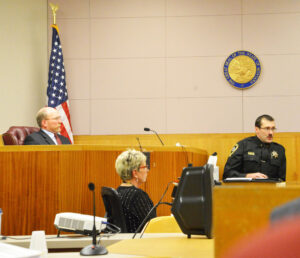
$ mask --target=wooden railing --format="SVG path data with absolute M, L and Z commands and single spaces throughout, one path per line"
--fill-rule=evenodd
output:
M 222 178 L 224 167 L 231 150 L 236 143 L 246 137 L 256 135 L 253 133 L 221 133 L 215 134 L 164 134 L 160 135 L 162 139 L 167 146 L 174 146 L 178 141 L 183 145 L 190 147 L 207 150 L 209 155 L 215 152 L 218 152 L 218 163 L 220 175 L 220 179 Z M 275 133 L 274 141 L 283 145 L 286 149 L 287 167 L 287 181 L 294 182 L 300 182 L 300 132 L 291 132 L 285 133 Z M 148 135 L 86 135 L 75 136 L 75 143 L 82 144 L 120 145 L 134 146 L 138 145 L 136 138 L 137 136 L 143 146 L 157 146 L 161 145 L 155 135 L 150 134 Z
M 45 230 L 47 234 L 55 234 L 54 219 L 56 214 L 62 212 L 75 212 L 83 214 L 92 214 L 92 194 L 88 189 L 88 182 L 94 182 L 96 187 L 96 208 L 97 216 L 104 216 L 105 211 L 100 194 L 100 186 L 118 187 L 121 181 L 114 168 L 116 157 L 128 146 L 122 146 L 75 145 L 71 146 L 0 146 L 0 206 L 3 210 L 2 223 L 2 235 L 23 235 L 30 234 L 34 230 Z M 207 160 L 207 151 L 187 147 L 187 154 L 179 147 L 165 147 L 146 147 L 151 153 L 151 166 L 147 182 L 143 187 L 155 204 L 159 200 L 168 182 L 176 180 L 181 174 L 182 168 L 187 165 L 187 158 L 196 165 L 204 165 Z M 158 210 L 158 215 L 170 215 L 170 206 L 160 206 Z M 166 201 L 171 201 L 172 186 L 166 196 Z

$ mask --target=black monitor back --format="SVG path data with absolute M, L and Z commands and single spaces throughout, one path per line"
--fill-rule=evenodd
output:
M 210 165 L 206 165 L 202 167 L 187 167 L 183 169 L 174 200 L 171 210 L 175 218 L 183 233 L 188 235 L 189 238 L 192 235 L 205 235 L 210 239 L 212 236 L 212 201 L 213 167 Z

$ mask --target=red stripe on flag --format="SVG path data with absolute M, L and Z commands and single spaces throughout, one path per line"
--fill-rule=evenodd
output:
M 72 143 L 72 142 L 67 131 L 66 130 L 64 125 L 63 124 L 62 122 L 60 129 L 61 128 L 60 134 L 68 138 L 71 143 Z
M 69 107 L 67 103 L 68 102 L 65 102 L 61 104 L 62 107 L 68 119 L 70 125 L 71 131 L 72 129 L 70 116 Z

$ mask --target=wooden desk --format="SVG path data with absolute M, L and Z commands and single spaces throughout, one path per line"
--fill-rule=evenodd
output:
M 92 242 L 92 237 L 88 237 L 80 235 L 73 234 L 63 235 L 60 238 L 55 235 L 46 235 L 46 239 L 47 247 L 50 251 L 54 249 L 57 252 L 61 251 L 65 251 L 69 249 L 81 249 L 86 246 L 90 245 Z M 126 239 L 131 239 L 133 235 L 132 233 L 121 233 L 123 234 L 109 235 L 103 235 L 101 238 L 101 245 L 106 247 L 113 244 Z M 31 235 L 24 236 L 9 236 L 4 240 L 0 240 L 3 243 L 15 245 L 26 248 L 29 248 L 31 239 Z M 99 240 L 99 237 L 96 238 Z
M 117 187 L 121 181 L 114 168 L 115 160 L 120 153 L 129 146 L 119 146 L 115 147 L 94 145 L 74 145 L 68 146 L 63 145 L 59 146 L 0 146 L 0 206 L 3 210 L 2 221 L 2 235 L 28 235 L 35 230 L 45 230 L 46 234 L 54 234 L 58 231 L 54 228 L 54 219 L 56 214 L 62 212 L 74 212 L 84 214 L 92 214 L 92 194 L 87 187 L 89 182 L 94 182 L 96 187 L 96 215 L 102 217 L 106 214 L 100 193 L 101 186 Z M 151 167 L 147 182 L 143 187 L 154 203 L 158 202 L 168 182 L 176 180 L 181 174 L 182 168 L 186 166 L 186 154 L 190 161 L 199 166 L 205 164 L 207 160 L 207 151 L 187 147 L 187 153 L 183 152 L 181 147 L 147 147 L 147 151 L 151 151 Z M 170 206 L 159 206 L 157 215 L 170 215 Z M 172 186 L 166 196 L 166 201 L 171 201 Z
M 102 245 L 108 247 L 109 255 L 104 257 L 149 257 L 149 256 L 190 258 L 193 257 L 198 257 L 213 258 L 214 256 L 213 252 L 214 240 L 201 236 L 193 236 L 189 240 L 186 235 L 180 233 L 145 233 L 142 239 L 139 239 L 137 234 L 136 239 L 131 239 L 134 234 L 120 234 L 107 238 L 104 236 L 101 241 Z M 91 237 L 88 238 L 84 237 L 60 238 L 55 238 L 55 236 L 50 236 L 46 236 L 48 249 L 68 249 L 81 248 L 90 244 L 91 244 Z M 30 242 L 29 235 L 28 239 L 19 239 L 22 237 L 16 237 L 20 240 L 14 240 L 8 239 L 2 242 L 16 245 L 28 248 Z M 68 253 L 49 253 L 47 257 L 80 257 L 79 252 Z M 111 244 L 114 240 L 115 244 Z
M 271 211 L 276 207 L 300 196 L 300 185 L 288 185 L 285 187 L 277 187 L 273 185 L 252 186 L 225 186 L 215 187 L 213 193 L 213 223 L 215 246 L 215 257 L 220 257 L 226 250 L 228 248 L 234 245 L 239 239 L 269 225 L 270 215 Z

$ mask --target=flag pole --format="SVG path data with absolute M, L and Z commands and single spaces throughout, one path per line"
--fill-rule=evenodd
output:
M 58 5 L 57 5 L 50 3 L 49 4 L 52 10 L 53 18 L 53 25 L 56 25 L 56 12 L 58 9 Z

